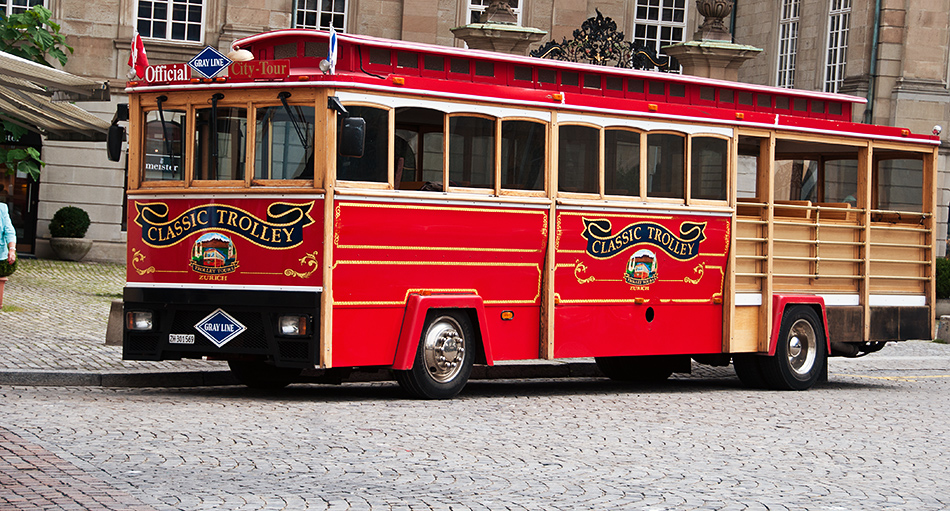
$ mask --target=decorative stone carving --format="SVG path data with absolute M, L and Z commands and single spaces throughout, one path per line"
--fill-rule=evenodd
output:
M 698 40 L 731 40 L 731 35 L 727 30 L 725 25 L 724 18 L 730 14 L 733 8 L 733 0 L 697 0 L 696 3 L 698 12 L 704 16 L 704 21 L 694 37 Z

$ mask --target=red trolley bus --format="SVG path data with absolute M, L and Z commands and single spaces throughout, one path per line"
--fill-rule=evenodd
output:
M 423 398 L 451 398 L 463 388 L 474 365 L 510 360 L 593 357 L 606 376 L 621 380 L 663 379 L 697 362 L 734 365 L 743 383 L 775 389 L 808 389 L 823 375 L 827 356 L 855 356 L 875 351 L 886 341 L 930 338 L 932 326 L 937 138 L 898 128 L 851 123 L 852 111 L 864 99 L 664 74 L 591 66 L 340 34 L 337 55 L 328 60 L 331 34 L 308 30 L 280 30 L 237 41 L 255 59 L 231 64 L 227 76 L 195 79 L 183 64 L 150 67 L 144 80 L 129 83 L 128 282 L 124 292 L 126 360 L 162 360 L 199 357 L 227 360 L 238 379 L 251 386 L 284 386 L 306 369 L 389 368 L 407 391 Z

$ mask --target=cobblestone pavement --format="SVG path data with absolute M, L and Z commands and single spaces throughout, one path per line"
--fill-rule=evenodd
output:
M 5 287 L 0 322 L 0 370 L 30 371 L 135 372 L 155 372 L 226 369 L 225 363 L 194 360 L 159 362 L 122 361 L 120 346 L 108 346 L 104 344 L 112 300 L 121 299 L 125 278 L 125 264 L 118 264 L 22 259 Z
M 446 402 L 407 401 L 392 382 L 351 383 L 342 386 L 298 385 L 270 394 L 234 386 L 189 388 L 67 387 L 0 384 L 0 509 L 194 510 L 199 509 L 283 510 L 646 509 L 877 509 L 950 510 L 950 432 L 950 346 L 926 342 L 894 343 L 863 359 L 831 359 L 829 381 L 807 392 L 752 391 L 741 387 L 731 368 L 702 368 L 657 385 L 623 385 L 601 378 L 472 381 L 457 400 Z M 211 371 L 222 367 L 213 362 L 122 362 L 119 348 L 103 345 L 110 302 L 120 294 L 125 270 L 119 265 L 26 260 L 7 287 L 0 317 L 0 371 L 135 372 Z
M 831 360 L 830 381 L 805 392 L 754 391 L 743 388 L 728 367 L 652 385 L 622 385 L 598 378 L 475 381 L 455 400 L 448 402 L 405 401 L 393 383 L 362 383 L 339 386 L 299 385 L 268 394 L 239 387 L 169 388 L 48 387 L 0 386 L 0 472 L 0 509 L 71 509 L 64 504 L 81 497 L 95 509 L 387 510 L 606 509 L 769 509 L 849 510 L 858 509 L 934 510 L 949 509 L 950 346 L 909 341 L 860 360 Z M 12 466 L 7 453 L 18 448 L 49 454 L 60 476 L 37 483 L 38 468 Z M 21 493 L 48 483 L 43 507 Z

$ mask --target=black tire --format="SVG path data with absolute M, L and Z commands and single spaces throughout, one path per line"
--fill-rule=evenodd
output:
M 232 373 L 240 383 L 250 388 L 271 390 L 283 388 L 297 380 L 302 372 L 301 368 L 278 368 L 271 364 L 261 361 L 227 361 Z
M 762 370 L 761 360 L 764 358 L 754 353 L 733 354 L 733 365 L 736 373 L 740 381 L 747 387 L 760 389 L 767 388 L 766 380 Z
M 595 357 L 595 363 L 604 375 L 613 380 L 627 382 L 656 382 L 668 379 L 673 372 L 674 360 L 668 356 L 616 356 L 614 357 Z
M 787 308 L 782 320 L 774 356 L 761 358 L 761 368 L 768 388 L 776 390 L 806 390 L 813 386 L 824 372 L 827 361 L 827 346 L 822 322 L 813 308 L 801 304 Z
M 423 399 L 448 399 L 457 396 L 466 384 L 471 374 L 475 354 L 473 349 L 475 338 L 473 328 L 466 312 L 459 310 L 437 310 L 428 312 L 424 329 L 417 348 L 412 369 L 394 371 L 395 378 L 402 388 L 412 396 Z

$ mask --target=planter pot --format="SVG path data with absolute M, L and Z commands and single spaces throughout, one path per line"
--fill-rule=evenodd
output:
M 90 251 L 93 241 L 82 238 L 60 238 L 54 237 L 50 239 L 50 247 L 59 259 L 74 261 L 79 261 Z
M 2 307 L 3 301 L 3 293 L 5 284 L 8 279 L 7 277 L 0 277 L 0 307 Z

